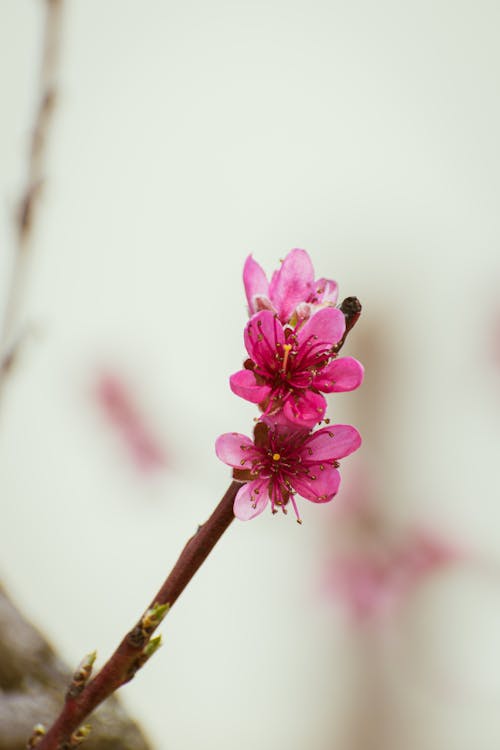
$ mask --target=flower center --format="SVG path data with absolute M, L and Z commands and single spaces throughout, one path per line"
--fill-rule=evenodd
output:
M 272 455 L 273 461 L 277 461 L 276 462 L 280 460 L 281 456 L 279 453 L 275 453 Z

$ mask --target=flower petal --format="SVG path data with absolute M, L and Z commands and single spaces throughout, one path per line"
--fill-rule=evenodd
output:
M 313 386 L 325 393 L 351 391 L 359 387 L 363 381 L 364 369 L 360 362 L 351 357 L 344 357 L 333 361 L 319 372 L 313 381 Z
M 269 286 L 269 296 L 283 323 L 288 322 L 293 313 L 295 308 L 299 303 L 307 300 L 310 294 L 314 280 L 314 270 L 308 254 L 305 250 L 296 248 L 288 253 L 278 271 L 274 273 Z
M 325 427 L 317 431 L 307 438 L 303 445 L 301 452 L 301 457 L 303 465 L 310 465 L 319 463 L 323 461 L 336 460 L 346 456 L 358 449 L 361 444 L 361 437 L 358 431 L 354 427 L 347 425 L 338 424 Z
M 342 337 L 345 331 L 345 319 L 343 314 L 339 309 L 330 307 L 320 309 L 312 315 L 297 333 L 299 347 L 313 341 L 317 343 L 324 343 L 330 346 L 334 346 Z
M 248 437 L 239 433 L 234 432 L 220 435 L 217 439 L 215 445 L 216 454 L 221 461 L 234 468 L 241 469 L 249 457 L 255 453 L 253 441 Z
M 249 370 L 244 369 L 230 376 L 230 386 L 233 393 L 253 403 L 259 403 L 267 397 L 271 391 L 271 387 L 267 385 L 258 385 L 254 373 Z
M 335 304 L 338 297 L 338 286 L 336 281 L 324 278 L 320 278 L 314 282 L 313 293 L 316 302 L 323 304 Z
M 269 286 L 265 272 L 259 264 L 253 258 L 250 254 L 245 261 L 243 273 L 243 280 L 250 314 L 256 313 L 258 309 L 255 297 L 269 297 Z
M 297 395 L 293 396 L 286 401 L 283 408 L 283 415 L 290 424 L 300 427 L 306 427 L 310 428 L 322 420 L 325 413 L 327 404 L 325 398 L 321 395 L 308 390 L 304 390 Z
M 271 310 L 276 316 L 277 312 L 275 308 L 268 297 L 264 295 L 255 295 L 254 300 L 254 309 L 255 307 L 254 313 L 262 310 Z
M 285 341 L 283 326 L 273 313 L 268 310 L 264 310 L 253 315 L 246 325 L 244 333 L 244 339 L 246 348 L 249 355 L 256 363 L 267 370 L 273 371 L 280 366 L 280 361 L 276 359 L 276 354 Z
M 340 483 L 340 473 L 335 469 L 330 467 L 326 467 L 321 471 L 318 466 L 317 472 L 311 471 L 312 477 L 301 475 L 290 477 L 289 481 L 298 494 L 308 500 L 318 503 L 322 503 L 330 501 L 338 491 Z
M 269 480 L 258 479 L 247 483 L 241 487 L 236 496 L 233 508 L 235 517 L 243 521 L 250 520 L 263 512 L 269 500 L 268 490 Z

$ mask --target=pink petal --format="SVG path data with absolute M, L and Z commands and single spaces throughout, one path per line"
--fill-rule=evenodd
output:
M 230 386 L 233 393 L 253 403 L 259 403 L 267 397 L 271 391 L 271 387 L 267 385 L 257 385 L 254 373 L 249 370 L 244 369 L 230 376 Z
M 241 487 L 236 496 L 233 508 L 235 517 L 243 521 L 250 520 L 263 512 L 269 500 L 268 489 L 269 482 L 266 480 L 259 479 L 247 483 Z
M 342 337 L 345 331 L 345 319 L 343 314 L 339 309 L 328 307 L 320 309 L 311 316 L 298 332 L 298 338 L 299 346 L 309 341 L 323 342 L 331 346 L 335 345 Z
M 269 286 L 266 275 L 261 266 L 253 259 L 252 255 L 249 255 L 245 262 L 243 273 L 243 279 L 250 315 L 262 308 L 257 307 L 255 297 L 269 297 Z
M 299 303 L 295 309 L 295 313 L 298 321 L 304 321 L 309 318 L 313 310 L 314 306 L 312 303 L 304 302 Z
M 325 304 L 335 304 L 338 297 L 338 286 L 336 281 L 324 278 L 321 278 L 314 282 L 313 294 L 317 298 L 318 302 Z
M 164 467 L 166 463 L 166 455 L 163 447 L 140 410 L 132 392 L 123 378 L 118 374 L 105 371 L 100 373 L 96 384 L 95 395 L 99 405 L 103 410 L 111 426 L 119 433 L 138 468 L 145 472 L 156 470 Z
M 290 424 L 300 427 L 312 427 L 323 419 L 326 409 L 326 400 L 321 394 L 317 394 L 312 391 L 304 390 L 300 395 L 289 398 L 285 403 L 283 409 L 283 415 Z
M 220 460 L 228 465 L 239 469 L 244 468 L 245 463 L 254 452 L 255 448 L 252 440 L 245 435 L 233 432 L 223 434 L 217 438 L 215 445 L 216 454 Z
M 285 258 L 279 270 L 274 273 L 269 288 L 269 296 L 278 313 L 281 320 L 286 323 L 293 314 L 295 308 L 299 303 L 307 300 L 310 294 L 314 280 L 314 270 L 308 254 L 304 249 L 293 249 Z
M 361 437 L 358 431 L 352 426 L 339 424 L 322 428 L 311 435 L 305 442 L 301 452 L 302 462 L 306 465 L 315 464 L 324 461 L 334 460 L 342 458 L 357 450 L 361 444 Z
M 250 357 L 258 364 L 263 366 L 267 369 L 276 369 L 277 363 L 275 356 L 278 351 L 278 347 L 285 342 L 285 338 L 282 325 L 272 312 L 268 310 L 264 310 L 253 315 L 245 327 L 244 336 L 245 346 Z
M 321 503 L 330 501 L 338 491 L 340 483 L 340 474 L 336 469 L 326 466 L 324 470 L 316 469 L 312 469 L 311 474 L 316 478 L 312 479 L 305 476 L 290 476 L 290 482 L 299 495 L 312 502 Z
M 254 309 L 255 307 L 254 313 L 262 310 L 271 310 L 276 316 L 277 312 L 275 308 L 268 297 L 264 295 L 255 295 L 254 300 Z
M 360 386 L 363 380 L 364 369 L 360 362 L 351 357 L 344 357 L 333 361 L 319 372 L 313 381 L 314 387 L 326 393 L 351 391 Z

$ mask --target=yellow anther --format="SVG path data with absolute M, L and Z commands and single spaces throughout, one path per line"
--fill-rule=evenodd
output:
M 284 356 L 283 361 L 282 372 L 285 372 L 286 370 L 287 363 L 289 354 L 292 348 L 292 344 L 284 344 L 283 347 L 285 353 Z
M 279 453 L 274 453 L 272 457 L 274 461 L 279 461 L 281 457 Z

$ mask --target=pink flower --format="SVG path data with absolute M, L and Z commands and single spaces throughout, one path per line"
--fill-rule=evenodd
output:
M 335 281 L 322 278 L 315 281 L 313 267 L 307 251 L 300 249 L 292 249 L 283 261 L 279 270 L 274 272 L 269 283 L 261 266 L 249 255 L 245 263 L 243 278 L 250 316 L 266 308 L 277 314 L 282 323 L 288 323 L 295 315 L 297 319 L 305 319 L 322 306 L 334 306 L 337 300 L 338 289 Z
M 218 458 L 235 469 L 234 478 L 246 481 L 237 494 L 234 505 L 235 516 L 241 520 L 249 520 L 262 513 L 270 500 L 273 514 L 279 506 L 286 513 L 286 504 L 291 503 L 299 523 L 301 522 L 294 496 L 295 492 L 311 502 L 322 503 L 330 501 L 338 491 L 340 480 L 337 461 L 355 451 L 361 445 L 361 437 L 354 427 L 347 425 L 335 425 L 321 429 L 313 433 L 302 430 L 294 430 L 281 426 L 272 428 L 260 422 L 255 429 L 253 441 L 247 436 L 235 432 L 222 434 L 216 441 L 216 451 Z
M 245 368 L 230 377 L 230 387 L 235 394 L 251 402 L 260 404 L 267 420 L 302 427 L 312 427 L 323 419 L 326 409 L 326 400 L 320 392 L 327 393 L 353 390 L 361 384 L 363 377 L 363 367 L 358 361 L 350 357 L 335 359 L 334 347 L 341 339 L 345 330 L 344 314 L 336 308 L 328 307 L 318 311 L 306 321 L 295 327 L 284 326 L 272 311 L 264 310 L 254 315 L 247 324 L 244 335 L 245 345 L 250 358 L 245 364 Z

